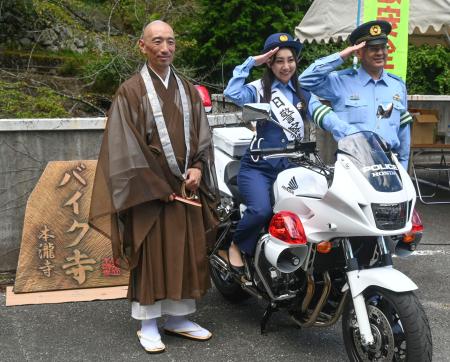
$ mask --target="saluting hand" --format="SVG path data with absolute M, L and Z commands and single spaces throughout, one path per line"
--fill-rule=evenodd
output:
M 255 60 L 255 66 L 258 66 L 267 63 L 268 65 L 273 55 L 277 53 L 279 49 L 279 47 L 277 47 L 265 53 L 260 55 L 254 56 L 253 57 Z
M 360 43 L 346 48 L 339 53 L 342 59 L 345 60 L 354 52 L 364 47 L 366 43 L 365 41 L 364 41 Z
M 186 172 L 186 176 L 185 185 L 186 189 L 190 191 L 196 191 L 200 184 L 201 178 L 201 170 L 197 168 L 188 168 Z

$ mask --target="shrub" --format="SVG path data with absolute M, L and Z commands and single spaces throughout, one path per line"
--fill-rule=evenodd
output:
M 39 118 L 66 117 L 69 115 L 64 106 L 64 98 L 58 95 L 48 88 L 42 87 L 29 87 L 25 82 L 7 83 L 0 80 L 0 103 L 2 106 L 0 109 L 0 118 Z
M 442 45 L 431 46 L 431 45 L 416 46 L 410 45 L 408 51 L 407 86 L 409 94 L 450 94 L 450 50 Z

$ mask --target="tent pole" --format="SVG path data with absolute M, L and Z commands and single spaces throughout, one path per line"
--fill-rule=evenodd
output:
M 446 26 L 444 27 L 445 31 L 446 39 L 449 45 L 450 45 L 450 36 L 448 30 L 448 26 Z
M 360 24 L 361 7 L 361 0 L 358 0 L 357 17 L 356 22 L 356 26 L 357 28 Z
M 357 16 L 356 21 L 356 27 L 358 27 L 360 23 L 361 7 L 361 0 L 358 0 Z M 356 55 L 354 55 L 353 58 L 353 70 L 356 71 L 357 67 L 358 59 Z

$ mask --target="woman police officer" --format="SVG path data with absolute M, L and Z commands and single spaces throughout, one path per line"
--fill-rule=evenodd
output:
M 251 56 L 241 65 L 237 66 L 223 94 L 238 105 L 242 106 L 246 103 L 266 102 L 271 104 L 271 110 L 274 120 L 290 130 L 299 138 L 303 138 L 304 132 L 303 119 L 308 118 L 319 124 L 326 119 L 331 124 L 338 122 L 336 115 L 307 91 L 302 89 L 297 78 L 297 60 L 303 44 L 293 39 L 288 33 L 277 33 L 271 35 L 267 38 L 261 55 Z M 291 166 L 287 158 L 282 158 L 266 160 L 252 158 L 248 149 L 241 161 L 241 166 L 238 176 L 238 186 L 242 197 L 247 207 L 236 229 L 229 251 L 229 262 L 233 271 L 239 275 L 244 273 L 243 262 L 241 252 L 249 256 L 253 256 L 259 232 L 272 216 L 271 189 L 278 174 Z M 289 141 L 295 138 L 292 134 L 272 123 L 263 121 L 256 124 L 256 137 L 251 145 L 257 145 L 261 148 L 286 146 Z M 252 68 L 263 64 L 267 65 L 262 78 L 248 84 L 244 84 Z

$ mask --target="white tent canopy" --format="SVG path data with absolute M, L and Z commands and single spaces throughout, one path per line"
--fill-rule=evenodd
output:
M 299 25 L 295 29 L 295 35 L 302 42 L 324 42 L 346 40 L 351 32 L 356 26 L 358 0 L 315 0 L 312 4 Z M 434 44 L 438 43 L 450 45 L 450 0 L 410 0 L 409 33 L 409 37 L 410 41 L 416 44 Z M 361 13 L 360 24 L 363 21 L 362 16 L 364 5 L 362 0 L 361 3 Z

